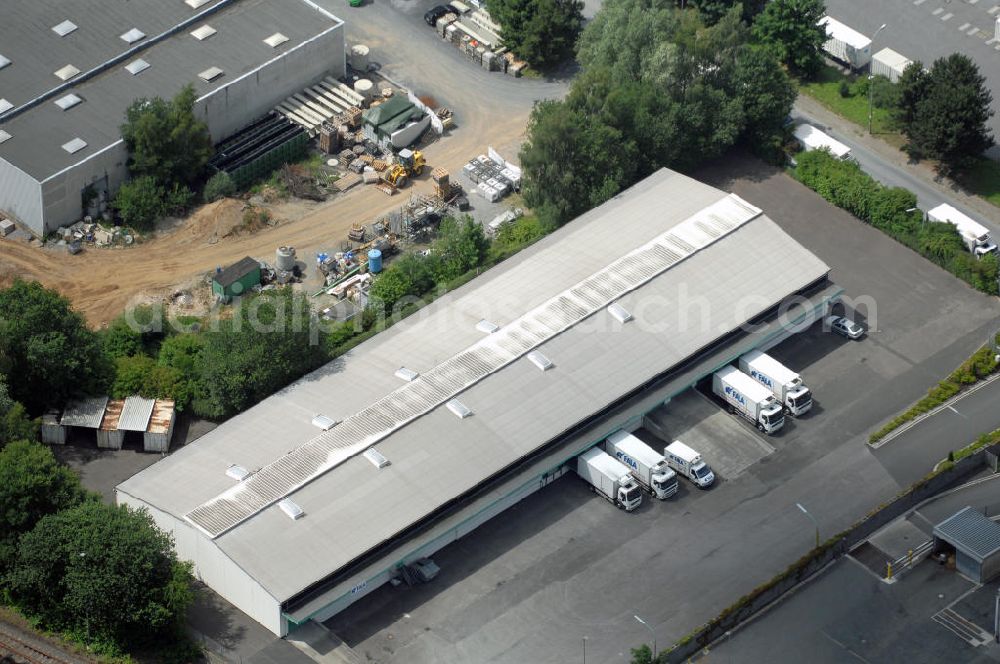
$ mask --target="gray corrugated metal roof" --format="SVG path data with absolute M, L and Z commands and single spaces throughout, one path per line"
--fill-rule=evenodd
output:
M 983 514 L 971 507 L 967 506 L 933 528 L 933 535 L 946 541 L 979 562 L 983 562 L 988 557 L 1000 551 L 1000 525 L 987 518 Z
M 0 91 L 16 108 L 64 83 L 51 73 L 71 62 L 84 73 L 132 49 L 142 49 L 140 53 L 67 91 L 76 93 L 86 101 L 66 112 L 47 102 L 0 123 L 13 138 L 0 145 L 0 157 L 40 181 L 117 142 L 127 106 L 137 98 L 170 97 L 190 82 L 201 97 L 279 55 L 262 40 L 279 29 L 291 39 L 277 50 L 286 51 L 334 25 L 302 0 L 241 0 L 211 16 L 218 34 L 200 43 L 184 31 L 159 43 L 146 46 L 156 36 L 218 3 L 207 5 L 196 11 L 178 1 L 136 0 L 109 4 L 106 0 L 35 0 L 5 4 L 4 15 L 0 36 L 4 55 L 13 62 L 0 71 Z M 80 29 L 60 38 L 50 28 L 69 14 Z M 58 147 L 76 136 L 88 142 L 88 148 L 70 156 Z M 118 36 L 134 26 L 149 35 L 131 46 Z M 226 75 L 206 83 L 197 74 L 212 65 L 224 70 Z M 140 56 L 152 66 L 135 76 L 123 67 Z M 340 8 L 329 0 L 317 0 L 328 9 Z
M 108 401 L 108 396 L 83 399 L 71 402 L 67 406 L 60 421 L 63 426 L 70 426 L 96 429 L 100 427 Z
M 126 398 L 122 412 L 120 416 L 117 429 L 125 431 L 145 432 L 147 428 L 154 408 L 155 400 L 144 398 L 137 395 L 133 395 Z
M 465 389 L 459 398 L 476 414 L 460 420 L 441 405 L 380 441 L 377 447 L 391 464 L 379 470 L 357 455 L 290 495 L 309 515 L 309 527 L 290 521 L 273 505 L 214 540 L 220 548 L 278 599 L 284 600 L 335 571 L 555 437 L 828 272 L 828 267 L 762 215 L 618 300 L 636 317 L 623 325 L 603 310 L 542 344 L 539 349 L 555 366 L 543 373 L 523 357 Z M 664 169 L 471 282 L 268 399 L 122 484 L 120 490 L 179 517 L 235 484 L 225 473 L 231 463 L 257 470 L 316 436 L 310 419 L 319 412 L 338 420 L 361 410 L 400 386 L 394 371 L 404 365 L 422 374 L 484 336 L 475 326 L 484 317 L 504 325 L 725 196 L 723 192 Z M 704 321 L 693 317 L 704 310 Z

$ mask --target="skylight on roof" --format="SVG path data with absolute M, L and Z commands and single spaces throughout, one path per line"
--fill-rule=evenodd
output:
M 75 106 L 84 100 L 75 94 L 71 93 L 56 100 L 54 103 L 65 111 Z
M 287 498 L 280 501 L 278 504 L 281 510 L 289 517 L 294 520 L 301 518 L 304 514 L 303 510 L 300 506 L 290 499 Z
M 130 44 L 132 44 L 142 39 L 146 36 L 143 32 L 136 28 L 132 28 L 132 29 L 121 35 L 120 34 L 120 38 Z
M 408 382 L 412 382 L 417 378 L 419 374 L 411 369 L 405 367 L 401 367 L 396 370 L 394 375 L 399 378 Z
M 390 465 L 389 460 L 377 450 L 373 447 L 366 450 L 363 454 L 363 456 L 379 469 L 384 467 Z
M 607 307 L 608 313 L 620 323 L 625 323 L 632 319 L 632 314 L 620 305 L 616 303 L 612 303 Z
M 75 153 L 81 150 L 87 146 L 86 142 L 79 138 L 75 138 L 70 141 L 66 143 L 61 146 L 64 150 L 71 154 Z
M 250 473 L 247 469 L 237 464 L 233 464 L 228 467 L 226 471 L 227 476 L 238 481 L 242 481 L 248 477 Z
M 64 81 L 68 80 L 73 77 L 80 73 L 79 69 L 72 65 L 67 65 L 62 68 L 54 72 L 54 75 Z
M 2 55 L 0 55 L 0 69 L 2 69 L 7 66 L 11 64 L 11 60 Z
M 51 28 L 53 31 L 61 37 L 64 37 L 77 29 L 77 26 L 69 20 L 66 20 Z
M 312 424 L 323 431 L 327 431 L 336 425 L 336 421 L 329 417 L 321 414 L 317 414 L 312 419 Z
M 223 74 L 223 70 L 218 67 L 212 67 L 199 73 L 199 77 L 208 83 Z
M 185 0 L 186 4 L 194 9 L 197 9 L 208 3 L 211 0 Z
M 149 63 L 143 59 L 140 58 L 133 61 L 123 68 L 131 74 L 136 75 L 150 67 Z
M 189 33 L 194 37 L 200 41 L 208 38 L 215 34 L 216 34 L 217 30 L 206 24 Z
M 452 399 L 447 402 L 446 406 L 450 411 L 461 419 L 465 418 L 472 414 L 472 412 L 467 406 L 457 399 Z
M 12 138 L 12 135 L 7 132 L 3 130 L 0 130 L 0 144 L 1 144 Z
M 273 48 L 275 48 L 280 45 L 288 41 L 288 37 L 279 32 L 274 34 L 263 40 L 267 44 Z
M 540 370 L 545 371 L 553 366 L 552 362 L 543 353 L 536 351 L 532 351 L 527 354 L 527 359 L 537 366 Z
M 3 113 L 12 108 L 13 108 L 13 104 L 4 98 L 0 98 L 0 113 Z
M 499 330 L 499 326 L 492 322 L 485 319 L 481 319 L 476 325 L 476 329 L 482 332 L 487 334 L 491 334 Z

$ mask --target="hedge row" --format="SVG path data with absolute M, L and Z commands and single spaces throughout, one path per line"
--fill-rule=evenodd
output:
M 869 437 L 869 443 L 876 443 L 897 428 L 923 414 L 941 405 L 960 392 L 963 386 L 971 385 L 994 373 L 1000 366 L 996 361 L 997 353 L 991 346 L 985 346 L 980 349 L 944 380 L 930 390 L 926 396 L 909 409 L 893 419 Z M 1000 333 L 996 340 L 1000 345 Z
M 885 233 L 984 293 L 998 295 L 998 261 L 994 254 L 979 261 L 966 249 L 960 236 L 950 223 L 924 222 L 922 215 L 916 208 L 916 195 L 904 189 L 885 187 L 860 169 L 857 164 L 836 159 L 826 151 L 816 150 L 798 155 L 794 176 L 801 182 L 821 195 L 828 201 L 850 212 L 860 219 Z

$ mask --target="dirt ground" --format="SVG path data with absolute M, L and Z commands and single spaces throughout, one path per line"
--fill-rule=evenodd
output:
M 199 280 L 199 277 L 248 255 L 273 262 L 276 247 L 286 244 L 298 248 L 300 260 L 313 250 L 341 243 L 353 222 L 368 223 L 375 217 L 400 206 L 412 192 L 431 193 L 428 171 L 395 196 L 389 197 L 376 189 L 359 186 L 322 204 L 296 200 L 271 207 L 278 224 L 248 235 L 224 237 L 242 218 L 242 201 L 228 200 L 203 206 L 184 221 L 135 247 L 112 249 L 88 248 L 74 257 L 58 249 L 37 248 L 22 242 L 0 240 L 0 287 L 16 278 L 35 279 L 62 292 L 94 327 L 106 324 L 128 307 L 162 297 Z M 382 40 L 370 36 L 394 29 L 406 34 L 414 28 L 412 18 L 389 7 L 371 6 L 369 35 L 359 21 L 353 25 L 351 43 L 366 36 L 384 72 L 420 94 L 433 94 L 440 103 L 455 109 L 456 127 L 424 150 L 430 167 L 443 166 L 457 176 L 465 162 L 493 145 L 514 157 L 521 142 L 532 101 L 559 91 L 558 84 L 514 79 L 495 73 L 488 73 L 461 59 L 456 50 L 436 39 L 433 31 L 411 33 L 412 54 L 398 49 L 379 50 Z M 414 66 L 416 57 L 425 62 Z

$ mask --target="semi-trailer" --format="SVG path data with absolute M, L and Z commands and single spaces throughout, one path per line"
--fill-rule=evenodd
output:
M 793 371 L 762 351 L 755 350 L 741 356 L 739 360 L 739 367 L 741 371 L 769 389 L 775 398 L 794 416 L 802 415 L 811 409 L 812 403 L 812 396 L 810 391 L 803 382 L 799 374 Z
M 619 508 L 631 511 L 641 505 L 642 491 L 628 468 L 596 446 L 577 457 L 576 470 L 577 474 L 591 485 L 593 489 Z
M 678 481 L 676 473 L 672 470 L 663 454 L 657 452 L 631 433 L 623 430 L 611 435 L 605 442 L 604 447 L 606 452 L 630 468 L 631 474 L 643 488 L 652 495 L 661 500 L 665 499 L 677 493 L 678 489 Z
M 728 366 L 713 374 L 712 385 L 714 394 L 725 401 L 731 412 L 738 414 L 752 423 L 761 431 L 771 434 L 781 429 L 784 423 L 784 419 L 782 407 L 768 389 L 735 367 Z
M 942 204 L 928 211 L 927 216 L 929 220 L 942 223 L 949 223 L 954 226 L 961 237 L 966 249 L 980 259 L 989 254 L 996 254 L 997 246 L 989 234 L 989 230 L 952 206 L 947 204 Z

